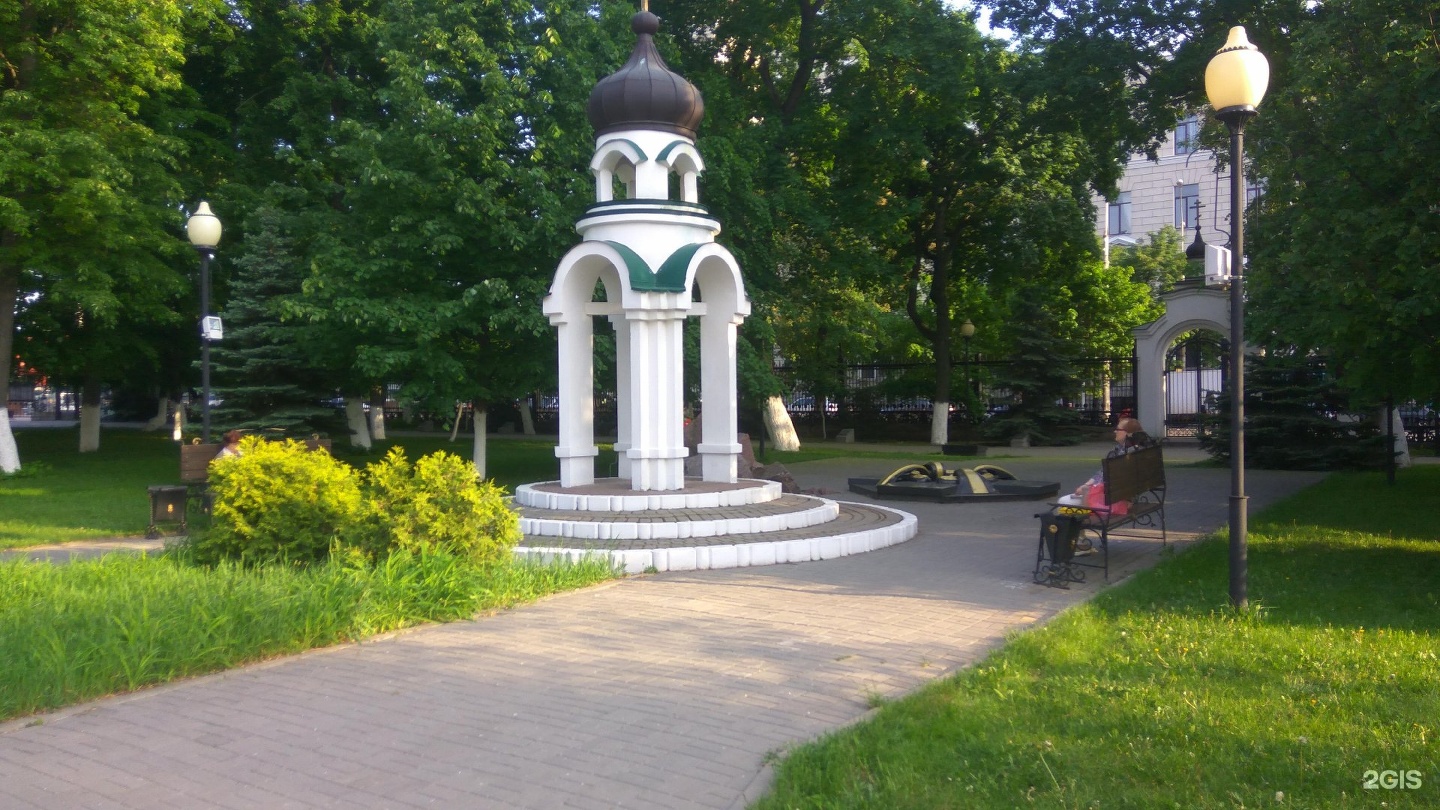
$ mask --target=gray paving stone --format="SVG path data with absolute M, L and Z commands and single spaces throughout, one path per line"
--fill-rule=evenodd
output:
M 1103 579 L 1060 591 L 1030 583 L 1035 551 L 1037 504 L 905 505 L 921 519 L 916 539 L 881 551 L 816 563 L 638 577 L 466 622 L 418 630 L 108 699 L 49 716 L 43 725 L 0 723 L 0 807 L 89 807 L 87 796 L 124 808 L 425 807 L 731 807 L 762 790 L 765 755 L 863 717 L 870 691 L 895 697 L 978 659 L 1014 630 L 1035 624 L 1101 590 Z M 1178 467 L 1171 471 L 1170 524 L 1176 536 L 1219 527 L 1227 515 L 1228 471 Z M 888 473 L 894 461 L 812 464 L 792 468 L 803 487 L 842 490 L 845 476 Z M 1020 477 L 1077 483 L 1093 471 L 1093 458 L 1000 460 Z M 1157 539 L 1119 540 L 1112 550 L 1112 582 L 1154 562 L 1161 547 Z M 1251 471 L 1248 481 L 1254 509 L 1319 477 Z

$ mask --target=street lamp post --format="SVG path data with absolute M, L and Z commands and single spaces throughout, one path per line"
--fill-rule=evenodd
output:
M 967 318 L 960 326 L 960 333 L 964 341 L 965 367 L 965 376 L 967 392 L 973 396 L 974 392 L 974 387 L 972 381 L 970 365 L 971 361 L 971 356 L 970 343 L 976 331 L 974 323 Z
M 202 392 L 202 442 L 209 444 L 211 427 L 210 400 L 210 350 L 212 337 L 219 330 L 209 314 L 210 292 L 210 265 L 222 234 L 222 223 L 211 211 L 207 202 L 202 201 L 187 222 L 187 236 L 201 257 L 200 291 L 201 298 Z
M 1205 76 L 1206 94 L 1217 118 L 1228 126 L 1231 136 L 1231 197 L 1232 251 L 1230 283 L 1232 424 L 1231 429 L 1231 492 L 1229 508 L 1229 587 L 1231 604 L 1240 609 L 1247 606 L 1247 500 L 1244 487 L 1244 334 L 1243 330 L 1244 228 L 1243 134 L 1246 124 L 1259 114 L 1257 108 L 1268 86 L 1269 70 L 1267 59 L 1248 40 L 1243 27 L 1237 26 L 1231 29 L 1226 43 L 1209 62 Z

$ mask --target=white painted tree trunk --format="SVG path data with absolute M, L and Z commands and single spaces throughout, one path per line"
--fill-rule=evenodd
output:
M 8 409 L 0 406 L 0 473 L 13 473 L 19 470 L 21 466 L 17 446 L 10 426 Z
M 949 443 L 948 426 L 950 402 L 932 402 L 931 445 L 940 446 Z
M 1408 443 L 1402 417 L 1398 409 L 1390 409 L 1388 415 L 1391 421 L 1390 427 L 1396 440 L 1393 449 L 1396 454 L 1395 459 L 1395 467 L 1408 467 L 1412 465 L 1412 460 L 1408 448 Z M 1382 407 L 1379 420 L 1382 435 L 1385 435 L 1386 427 L 1385 423 L 1387 414 Z
M 170 401 L 168 397 L 163 396 L 159 398 L 156 415 L 149 420 L 144 427 L 145 432 L 152 432 L 160 430 L 169 420 L 169 411 Z
M 372 402 L 369 414 L 369 429 L 372 440 L 382 441 L 386 439 L 385 422 L 385 418 L 383 405 L 379 406 Z
M 97 452 L 100 448 L 100 405 L 82 405 L 80 413 L 79 453 Z
M 773 448 L 778 451 L 788 452 L 799 451 L 801 444 L 783 400 L 778 396 L 773 396 L 766 399 L 763 415 L 765 428 Z
M 483 480 L 487 477 L 486 468 L 487 433 L 488 411 L 479 407 L 475 407 L 473 417 L 473 440 L 472 444 L 473 464 L 478 476 Z
M 522 399 L 519 403 L 519 410 L 521 419 L 523 435 L 536 435 L 533 413 L 529 399 Z
M 347 397 L 345 401 L 346 416 L 350 434 L 350 442 L 352 446 L 369 450 L 372 446 L 371 438 L 362 400 L 357 397 Z
M 173 416 L 173 420 L 172 439 L 176 442 L 183 442 L 183 435 L 185 416 L 185 410 L 183 401 L 176 403 Z

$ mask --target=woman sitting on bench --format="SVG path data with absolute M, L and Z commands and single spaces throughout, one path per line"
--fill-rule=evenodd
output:
M 1123 417 L 1118 421 L 1114 430 L 1115 436 L 1115 446 L 1107 453 L 1106 458 L 1115 458 L 1149 446 L 1154 443 L 1144 430 L 1138 420 L 1132 417 Z M 1103 494 L 1103 470 L 1097 472 L 1075 489 L 1072 495 L 1063 497 L 1057 502 L 1063 505 L 1084 505 L 1093 507 L 1097 504 L 1102 509 L 1105 505 Z M 1101 497 L 1091 497 L 1091 493 L 1098 487 L 1101 489 L 1094 494 Z

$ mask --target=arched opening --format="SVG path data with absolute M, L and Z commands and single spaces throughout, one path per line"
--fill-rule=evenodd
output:
M 1210 431 L 1213 420 L 1220 414 L 1219 402 L 1228 377 L 1229 359 L 1228 341 L 1217 331 L 1201 328 L 1184 333 L 1172 341 L 1167 351 L 1164 367 L 1165 415 L 1163 437 L 1175 439 L 1201 439 Z
M 596 179 L 596 203 L 603 203 L 619 200 L 634 199 L 636 195 L 636 166 L 646 160 L 644 153 L 632 142 L 621 139 L 607 142 L 599 147 L 591 163 L 591 170 Z
M 1218 396 L 1209 395 L 1222 388 L 1229 362 L 1226 352 L 1216 349 L 1216 335 L 1223 336 L 1229 332 L 1229 295 L 1224 291 L 1199 287 L 1182 287 L 1161 295 L 1167 313 L 1157 320 L 1134 329 L 1138 417 L 1147 430 L 1157 435 L 1171 435 L 1172 421 L 1178 435 L 1198 436 L 1197 423 Z M 1170 392 L 1173 387 L 1175 420 L 1171 418 Z M 1191 344 L 1185 339 L 1197 335 L 1196 343 Z M 1222 385 L 1215 385 L 1217 372 Z M 1173 371 L 1176 375 L 1172 386 L 1170 378 Z M 1184 346 L 1176 352 L 1172 349 L 1178 345 Z

